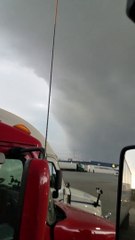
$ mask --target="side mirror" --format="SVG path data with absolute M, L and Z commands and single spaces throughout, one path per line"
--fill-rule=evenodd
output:
M 54 175 L 53 173 L 50 177 L 50 187 L 56 189 L 54 190 L 58 190 L 61 189 L 62 179 L 62 174 L 61 170 L 54 170 L 56 171 Z
M 61 189 L 62 181 L 62 171 L 60 170 L 56 170 L 56 175 L 55 184 L 55 188 L 56 190 L 60 190 Z
M 128 17 L 135 23 L 135 0 L 127 0 L 126 12 Z
M 118 184 L 117 203 L 116 222 L 116 239 L 121 239 L 119 240 L 126 239 L 133 240 L 135 235 L 135 146 L 130 146 L 123 148 L 120 155 L 119 175 Z
M 3 164 L 5 161 L 5 155 L 4 154 L 0 152 L 0 164 Z
M 53 199 L 54 198 L 58 198 L 59 194 L 59 190 L 61 189 L 62 181 L 62 171 L 60 170 L 56 170 L 56 174 L 51 176 L 52 179 L 53 177 L 53 181 L 52 180 L 50 181 L 51 187 L 55 189 L 52 194 Z M 51 183 L 53 182 L 53 184 Z
M 70 183 L 68 181 L 65 185 L 67 189 L 68 188 L 69 193 L 67 195 L 66 202 L 69 204 L 71 204 L 71 194 Z

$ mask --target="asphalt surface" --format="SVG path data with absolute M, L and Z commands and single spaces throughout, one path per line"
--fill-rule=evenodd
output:
M 92 194 L 92 195 L 97 196 L 96 189 L 97 186 L 103 190 L 103 195 L 101 195 L 102 207 L 103 216 L 104 216 L 109 212 L 111 212 L 111 216 L 110 220 L 114 223 L 115 223 L 116 215 L 116 204 L 117 188 L 118 176 L 109 174 L 96 173 L 78 172 L 63 171 L 63 175 L 65 182 L 70 182 L 71 186 L 78 189 L 86 192 Z

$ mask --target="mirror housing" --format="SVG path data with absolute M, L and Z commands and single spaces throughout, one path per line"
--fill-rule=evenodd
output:
M 3 164 L 5 161 L 5 155 L 4 154 L 0 152 L 0 164 Z
M 122 239 L 124 235 L 125 236 L 129 236 L 128 239 L 133 239 L 132 232 L 133 231 L 134 233 L 135 229 L 134 224 L 132 221 L 133 217 L 134 219 L 135 209 L 135 198 L 133 203 L 132 201 L 133 199 L 132 196 L 133 192 L 134 194 L 135 182 L 135 145 L 131 145 L 123 148 L 120 154 L 119 170 L 118 185 L 117 198 L 116 219 L 116 239 Z
M 52 175 L 50 180 L 50 184 L 51 188 L 52 188 L 56 189 L 52 192 L 52 197 L 54 198 L 58 198 L 59 194 L 59 190 L 61 189 L 62 181 L 62 171 L 60 170 L 56 170 L 56 175 Z
M 58 198 L 59 194 L 58 190 L 54 190 L 52 193 L 52 197 L 55 199 Z
M 135 0 L 127 0 L 126 13 L 129 18 L 135 23 Z
M 60 170 L 56 170 L 56 175 L 54 187 L 56 190 L 60 190 L 61 189 L 62 181 L 62 171 Z
M 52 197 L 54 198 L 58 198 L 59 194 L 59 190 L 61 189 L 62 181 L 62 171 L 60 170 L 56 170 L 56 174 L 52 174 L 52 176 L 50 176 L 50 187 L 55 189 L 54 190 L 52 193 Z

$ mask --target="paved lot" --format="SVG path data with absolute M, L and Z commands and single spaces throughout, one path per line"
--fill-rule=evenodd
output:
M 109 212 L 111 212 L 112 213 L 110 221 L 115 222 L 116 210 L 116 203 L 117 185 L 118 177 L 114 175 L 108 174 L 95 173 L 71 172 L 67 171 L 63 171 L 63 176 L 65 180 L 65 182 L 69 181 L 71 185 L 71 186 L 96 196 L 96 187 L 100 187 L 103 191 L 103 195 L 101 196 L 102 204 L 103 215 L 105 215 Z

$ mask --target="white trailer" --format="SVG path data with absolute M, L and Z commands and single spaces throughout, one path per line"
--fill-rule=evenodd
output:
M 59 161 L 59 165 L 62 170 L 68 170 L 73 171 L 77 171 L 77 163 L 73 163 L 71 160 L 71 162 L 65 161 Z
M 82 164 L 78 162 L 68 161 L 64 161 L 60 160 L 59 163 L 59 165 L 62 170 L 69 171 L 75 171 L 84 172 L 85 170 L 83 164 Z

